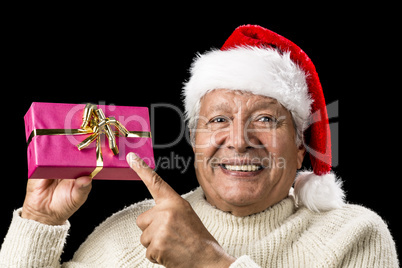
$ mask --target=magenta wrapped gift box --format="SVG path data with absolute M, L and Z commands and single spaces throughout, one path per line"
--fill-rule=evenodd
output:
M 28 144 L 27 154 L 28 162 L 28 178 L 71 179 L 88 175 L 94 175 L 93 179 L 108 180 L 139 180 L 138 175 L 127 165 L 126 156 L 129 152 L 134 152 L 144 160 L 151 168 L 155 167 L 149 118 L 148 107 L 136 107 L 105 105 L 91 106 L 95 108 L 93 113 L 101 111 L 105 118 L 102 124 L 94 120 L 95 116 L 91 117 L 93 124 L 98 124 L 99 135 L 91 142 L 92 131 L 83 131 L 82 127 L 85 104 L 38 103 L 34 101 L 24 117 L 26 136 Z M 118 128 L 111 124 L 117 120 L 129 133 L 127 137 L 117 132 Z M 117 155 L 110 148 L 113 139 L 119 151 Z M 78 150 L 77 145 L 90 140 L 85 148 Z M 105 126 L 110 123 L 109 128 L 113 133 L 111 139 L 107 133 Z

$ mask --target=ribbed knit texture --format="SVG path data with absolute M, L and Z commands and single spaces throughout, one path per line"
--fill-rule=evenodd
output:
M 238 258 L 231 268 L 248 267 L 398 267 L 395 245 L 386 225 L 379 216 L 364 207 L 353 205 L 346 205 L 339 209 L 323 213 L 315 213 L 305 208 L 296 208 L 293 196 L 289 197 L 263 212 L 245 217 L 237 217 L 212 207 L 205 199 L 202 190 L 200 188 L 183 196 L 188 200 L 206 227 L 228 253 Z M 154 200 L 147 200 L 131 206 L 113 215 L 99 226 L 94 231 L 80 247 L 70 262 L 64 263 L 61 267 L 162 267 L 149 262 L 145 257 L 145 249 L 139 242 L 141 231 L 136 225 L 136 217 L 154 205 Z M 11 226 L 0 251 L 0 267 L 58 267 L 58 263 L 69 225 L 52 227 L 20 218 L 19 211 L 15 211 Z
M 70 225 L 68 222 L 61 226 L 50 226 L 42 224 L 32 220 L 23 219 L 19 216 L 22 209 L 15 211 L 12 223 L 5 238 L 5 241 L 0 251 L 0 268 L 11 267 L 57 267 L 64 244 Z

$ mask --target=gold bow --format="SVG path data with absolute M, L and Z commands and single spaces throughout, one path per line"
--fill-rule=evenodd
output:
M 83 118 L 83 122 L 80 129 L 33 129 L 27 141 L 28 145 L 31 142 L 32 138 L 38 135 L 75 135 L 92 134 L 77 145 L 79 150 L 83 149 L 89 146 L 92 142 L 96 140 L 96 156 L 97 162 L 95 170 L 89 175 L 92 178 L 102 170 L 103 166 L 103 159 L 101 150 L 100 135 L 101 134 L 105 133 L 109 141 L 109 147 L 115 156 L 119 153 L 119 151 L 116 142 L 116 135 L 122 134 L 122 136 L 131 138 L 136 137 L 142 137 L 151 138 L 151 133 L 144 131 L 129 131 L 118 121 L 113 117 L 106 117 L 102 110 L 97 108 L 98 107 L 94 104 L 87 103 L 84 109 Z M 117 131 L 113 131 L 110 126 L 114 126 Z
M 88 103 L 84 109 L 83 118 L 83 122 L 80 128 L 84 130 L 88 133 L 93 133 L 90 136 L 77 145 L 78 149 L 80 150 L 85 148 L 98 138 L 100 134 L 105 133 L 109 141 L 109 147 L 112 151 L 114 155 L 117 155 L 119 152 L 116 142 L 115 133 L 110 126 L 114 126 L 118 130 L 117 135 L 119 131 L 123 136 L 128 137 L 129 133 L 127 129 L 118 121 L 114 117 L 110 117 L 106 118 L 105 115 L 101 109 L 97 109 L 96 105 Z

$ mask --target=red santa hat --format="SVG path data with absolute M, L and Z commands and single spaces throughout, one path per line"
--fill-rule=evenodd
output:
M 185 109 L 189 124 L 199 111 L 200 99 L 211 90 L 222 88 L 232 90 L 240 90 L 274 98 L 290 111 L 297 125 L 303 132 L 310 123 L 310 139 L 307 143 L 306 147 L 310 155 L 313 172 L 309 171 L 298 172 L 294 186 L 294 195 L 298 206 L 305 206 L 313 211 L 324 211 L 341 207 L 343 203 L 344 195 L 341 186 L 341 181 L 337 180 L 331 169 L 331 151 L 330 132 L 324 94 L 315 67 L 305 52 L 294 43 L 278 34 L 257 25 L 247 25 L 238 27 L 226 41 L 220 50 L 214 50 L 197 56 L 190 69 L 191 77 L 185 84 L 183 90 Z

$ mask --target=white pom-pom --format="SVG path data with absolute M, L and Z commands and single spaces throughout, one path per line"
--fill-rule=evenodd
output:
M 298 206 L 304 206 L 314 212 L 321 212 L 343 207 L 345 195 L 342 189 L 342 181 L 336 178 L 335 174 L 330 173 L 319 176 L 310 171 L 303 171 L 298 174 L 295 181 L 294 190 L 295 201 Z

